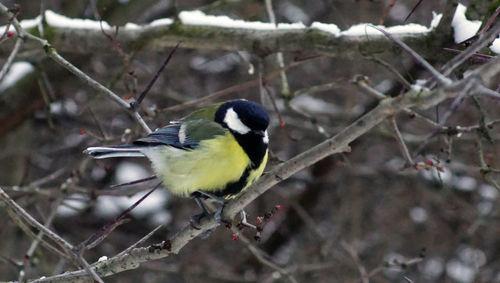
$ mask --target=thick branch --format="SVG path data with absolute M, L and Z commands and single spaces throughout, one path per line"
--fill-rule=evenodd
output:
M 302 50 L 323 55 L 347 58 L 358 58 L 362 56 L 390 51 L 393 43 L 382 35 L 338 36 L 314 28 L 262 30 L 226 27 L 187 25 L 177 22 L 168 25 L 148 26 L 137 28 L 120 27 L 119 32 L 115 40 L 125 47 L 135 51 L 156 52 L 163 52 L 166 48 L 175 46 L 181 40 L 183 48 L 235 51 L 247 51 L 260 56 L 264 56 L 279 52 L 293 52 Z M 92 29 L 52 26 L 46 22 L 46 34 L 50 34 L 48 40 L 59 52 L 78 53 L 110 53 L 110 47 L 101 43 L 105 36 L 100 29 Z M 436 46 L 442 45 L 432 33 L 416 33 L 414 34 L 394 34 L 393 36 L 407 44 L 418 53 L 437 57 Z M 0 56 L 6 56 L 10 51 L 10 46 L 0 45 Z M 23 50 L 33 50 L 33 43 L 27 42 Z

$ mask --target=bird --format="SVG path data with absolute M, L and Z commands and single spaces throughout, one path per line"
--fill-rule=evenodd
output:
M 145 157 L 149 159 L 156 175 L 163 183 L 164 187 L 174 195 L 194 198 L 204 212 L 198 217 L 209 214 L 201 199 L 210 198 L 222 203 L 238 195 L 258 179 L 262 174 L 267 163 L 269 138 L 267 129 L 270 121 L 268 113 L 260 104 L 243 99 L 237 99 L 211 105 L 197 110 L 178 120 L 171 121 L 168 125 L 158 129 L 146 136 L 138 139 L 130 144 L 100 146 L 88 148 L 83 152 L 96 159 L 120 157 Z

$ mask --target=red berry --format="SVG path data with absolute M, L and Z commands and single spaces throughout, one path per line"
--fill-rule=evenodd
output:
M 256 217 L 256 221 L 257 223 L 261 223 L 262 221 L 261 217 Z
M 131 95 L 127 95 L 124 99 L 127 101 L 131 99 Z
M 81 135 L 85 135 L 86 134 L 86 130 L 84 129 L 80 129 L 80 131 L 79 131 Z
M 280 210 L 281 209 L 281 205 L 277 205 L 275 206 L 276 210 Z
M 233 241 L 234 240 L 237 240 L 238 239 L 238 235 L 234 234 L 233 233 L 231 237 Z
M 281 127 L 285 127 L 285 122 L 283 121 L 281 121 L 280 124 Z
M 15 34 L 13 32 L 9 31 L 7 33 L 7 37 L 9 37 L 9 38 L 13 36 Z
M 119 43 L 116 44 L 117 47 L 121 47 L 121 44 Z
M 426 163 L 427 165 L 432 166 L 434 165 L 433 161 L 429 159 L 426 161 Z
M 493 154 L 492 153 L 488 153 L 484 156 L 486 157 L 484 158 L 486 163 L 489 164 L 491 163 L 491 159 L 493 158 Z

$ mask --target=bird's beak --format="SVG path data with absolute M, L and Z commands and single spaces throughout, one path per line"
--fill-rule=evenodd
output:
M 252 133 L 258 136 L 264 137 L 265 135 L 265 131 L 259 130 L 252 130 Z

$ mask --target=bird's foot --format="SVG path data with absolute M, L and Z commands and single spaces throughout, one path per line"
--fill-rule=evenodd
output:
M 229 228 L 231 227 L 232 221 L 230 220 L 224 219 L 222 218 L 222 214 L 226 201 L 219 206 L 217 210 L 214 214 L 214 219 L 221 225 L 223 225 Z
M 194 215 L 190 217 L 190 223 L 191 227 L 197 230 L 200 230 L 201 228 L 201 220 L 205 217 L 209 215 L 204 212 L 202 212 L 202 213 Z
M 226 220 L 222 218 L 222 213 L 224 206 L 228 202 L 224 199 L 211 194 L 199 191 L 196 191 L 193 197 L 197 204 L 202 209 L 202 213 L 192 216 L 190 220 L 190 223 L 193 228 L 198 230 L 201 229 L 201 221 L 204 217 L 209 216 L 213 216 L 216 221 L 221 225 L 225 225 L 226 227 L 230 227 L 231 221 Z M 202 199 L 203 197 L 212 199 L 213 200 L 220 204 L 216 211 L 213 215 L 209 212 Z

